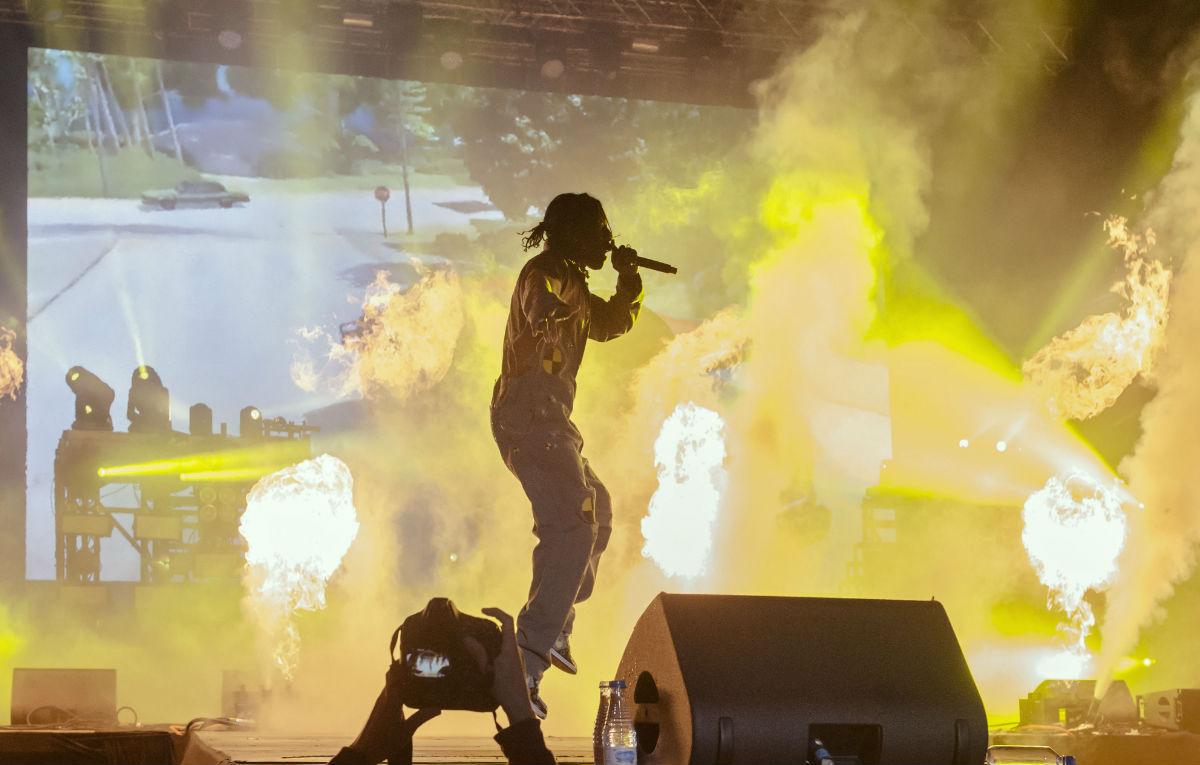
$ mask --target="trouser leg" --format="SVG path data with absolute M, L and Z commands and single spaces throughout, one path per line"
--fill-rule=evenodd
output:
M 591 467 L 587 460 L 582 460 L 586 478 L 594 493 L 597 530 L 586 567 L 574 602 L 579 603 L 586 601 L 592 594 L 601 556 L 606 549 L 612 532 L 612 506 L 610 493 Z M 573 604 L 563 625 L 562 634 L 568 636 L 572 634 L 575 609 Z
M 525 651 L 526 669 L 531 678 L 539 679 L 549 665 L 549 650 L 562 631 L 590 565 L 597 534 L 596 511 L 596 492 L 588 477 L 577 443 L 569 439 L 525 439 L 511 450 L 509 462 L 531 502 L 535 521 L 534 532 L 538 539 L 533 555 L 533 573 L 528 600 L 517 616 L 518 642 Z
M 528 600 L 518 615 L 518 642 L 525 651 L 527 673 L 535 679 L 539 678 L 550 665 L 549 650 L 562 632 L 565 621 L 572 608 L 580 583 L 588 566 L 590 549 L 594 538 L 590 528 L 582 526 L 565 534 L 541 534 L 533 556 L 533 575 Z

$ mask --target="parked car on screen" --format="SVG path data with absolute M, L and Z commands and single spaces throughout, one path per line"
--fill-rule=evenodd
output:
M 229 191 L 220 183 L 212 181 L 182 181 L 174 189 L 162 190 L 152 190 L 143 192 L 141 197 L 144 204 L 170 210 L 181 204 L 194 205 L 218 204 L 225 209 L 231 207 L 237 202 L 249 202 L 249 195 L 239 191 Z

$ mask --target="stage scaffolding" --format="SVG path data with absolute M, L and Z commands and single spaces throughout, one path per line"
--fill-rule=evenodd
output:
M 54 468 L 55 556 L 57 581 L 66 584 L 93 584 L 103 582 L 100 541 L 114 536 L 126 540 L 139 557 L 141 584 L 238 579 L 244 561 L 245 544 L 239 533 L 239 522 L 246 505 L 246 495 L 259 477 L 311 457 L 310 428 L 301 425 L 281 434 L 246 439 L 223 436 L 194 436 L 181 433 L 123 433 L 82 430 L 65 430 L 57 447 Z M 213 455 L 220 455 L 221 464 L 239 464 L 238 470 L 204 470 L 214 462 Z

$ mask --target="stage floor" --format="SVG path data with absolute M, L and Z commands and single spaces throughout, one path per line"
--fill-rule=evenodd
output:
M 348 742 L 348 738 L 317 735 L 273 735 L 253 730 L 206 729 L 185 734 L 183 726 L 150 726 L 137 729 L 125 728 L 99 731 L 56 729 L 6 729 L 0 732 L 0 762 L 53 763 L 67 760 L 80 761 L 80 752 L 88 756 L 87 761 L 128 762 L 173 762 L 190 765 L 325 763 Z M 1058 754 L 1072 754 L 1083 765 L 1142 765 L 1146 763 L 1170 763 L 1174 765 L 1200 765 L 1200 734 L 1146 730 L 1116 735 L 1081 729 L 1073 731 L 1060 730 L 992 731 L 989 737 L 991 745 L 1051 746 Z M 486 736 L 418 736 L 415 741 L 414 763 L 501 763 L 505 761 L 496 743 Z M 592 761 L 591 741 L 584 737 L 552 737 L 546 742 L 560 763 L 587 763 Z
M 211 730 L 200 731 L 198 735 L 211 748 L 226 755 L 235 763 L 326 763 L 343 746 L 350 742 L 346 739 L 314 736 L 272 736 L 244 730 Z M 417 735 L 414 740 L 414 765 L 421 763 L 505 763 L 499 747 L 492 739 L 483 737 L 428 737 Z M 579 763 L 592 761 L 591 739 L 584 737 L 548 737 L 547 744 L 559 763 Z
M 1074 754 L 1079 762 L 1088 765 L 1141 765 L 1145 763 L 1171 763 L 1175 765 L 1200 765 L 1200 737 L 1195 734 L 1158 732 L 1147 735 L 1123 735 L 1024 733 L 992 731 L 990 744 L 1049 745 L 1061 754 Z M 326 763 L 347 741 L 343 738 L 311 736 L 271 736 L 252 731 L 205 730 L 198 733 L 203 742 L 235 763 Z M 506 762 L 495 742 L 486 737 L 419 737 L 415 738 L 414 763 L 501 763 Z M 588 763 L 592 761 L 591 741 L 585 737 L 549 737 L 547 744 L 560 763 Z

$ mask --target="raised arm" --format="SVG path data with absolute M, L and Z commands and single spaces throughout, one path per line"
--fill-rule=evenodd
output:
M 589 329 L 589 338 L 598 341 L 606 341 L 626 333 L 631 329 L 639 314 L 644 294 L 641 276 L 636 270 L 619 272 L 616 291 L 607 301 L 595 295 L 590 295 L 591 323 Z

